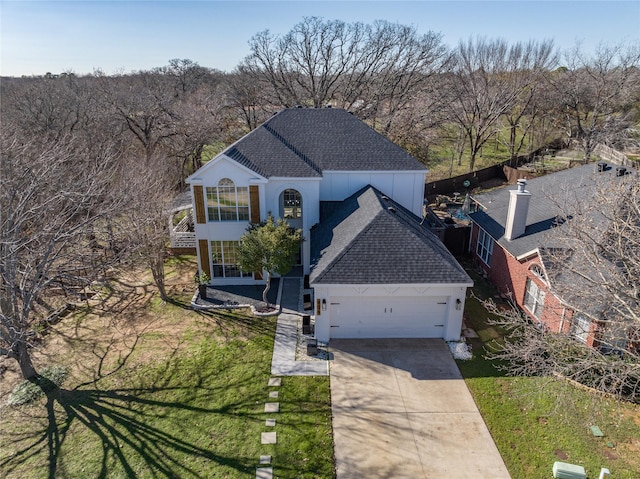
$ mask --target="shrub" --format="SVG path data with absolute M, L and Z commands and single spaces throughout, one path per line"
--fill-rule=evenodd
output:
M 43 369 L 40 375 L 35 381 L 25 380 L 18 384 L 12 391 L 8 400 L 8 404 L 12 406 L 27 404 L 35 401 L 43 396 L 44 392 L 54 386 L 59 387 L 62 385 L 68 374 L 68 369 L 63 366 L 52 366 Z

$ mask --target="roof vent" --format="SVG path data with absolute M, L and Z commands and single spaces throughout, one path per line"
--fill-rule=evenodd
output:
M 390 212 L 395 214 L 396 213 L 396 209 L 393 207 L 391 206 L 387 208 Z
M 619 177 L 620 177 L 625 175 L 627 170 L 626 168 L 622 166 L 618 166 L 617 168 L 616 166 L 616 176 Z
M 382 198 L 382 199 L 386 201 L 388 201 L 390 198 L 388 196 L 384 195 L 380 197 Z
M 597 161 L 597 171 L 600 172 L 605 172 L 607 168 L 607 163 L 603 161 L 599 161 L 598 163 Z
M 524 177 L 523 179 L 518 179 L 517 182 L 518 192 L 520 193 L 524 193 L 527 183 L 527 181 Z

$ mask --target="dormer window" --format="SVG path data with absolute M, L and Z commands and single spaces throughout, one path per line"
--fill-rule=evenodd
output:
M 248 187 L 236 187 L 235 183 L 229 178 L 223 178 L 218 183 L 217 187 L 206 187 L 207 203 L 208 221 L 249 221 L 249 196 Z

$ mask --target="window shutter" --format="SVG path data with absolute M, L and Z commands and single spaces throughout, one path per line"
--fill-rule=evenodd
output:
M 208 240 L 204 239 L 200 239 L 199 241 L 200 264 L 202 272 L 206 273 L 211 279 L 211 274 L 208 243 Z
M 198 224 L 202 224 L 206 223 L 205 205 L 204 201 L 203 186 L 197 185 L 193 187 L 194 200 L 195 202 L 196 217 L 196 221 Z
M 259 191 L 259 187 L 255 185 L 251 185 L 250 187 L 250 222 L 255 224 L 260 222 L 260 208 Z

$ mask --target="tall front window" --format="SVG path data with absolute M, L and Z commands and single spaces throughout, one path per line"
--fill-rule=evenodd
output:
M 302 198 L 299 192 L 295 190 L 291 189 L 287 189 L 282 193 L 283 207 L 283 217 L 286 219 L 297 219 L 302 218 Z
M 524 302 L 525 306 L 536 319 L 540 320 L 542 314 L 544 303 L 545 293 L 531 278 L 527 278 Z
M 240 242 L 234 241 L 211 241 L 211 250 L 213 269 L 213 276 L 218 278 L 225 277 L 244 277 L 251 276 L 251 273 L 247 273 L 242 271 L 237 264 L 237 249 Z
M 481 258 L 483 262 L 489 266 L 490 264 L 494 241 L 484 230 L 480 229 L 479 231 L 477 247 L 477 255 Z
M 206 187 L 208 219 L 210 221 L 249 221 L 249 198 L 248 187 L 236 187 L 233 181 L 228 178 L 223 178 L 219 182 L 217 187 Z

